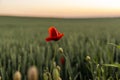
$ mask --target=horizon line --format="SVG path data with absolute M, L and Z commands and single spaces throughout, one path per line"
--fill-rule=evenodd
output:
M 0 17 L 14 17 L 27 18 L 50 18 L 63 19 L 89 19 L 102 18 L 120 18 L 120 16 L 107 16 L 101 17 L 103 16 L 90 17 L 55 17 L 51 16 L 53 17 L 47 16 L 26 16 L 20 15 L 22 16 L 18 15 L 1 15 L 0 13 Z

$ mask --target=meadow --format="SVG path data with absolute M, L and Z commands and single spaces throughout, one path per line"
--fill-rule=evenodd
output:
M 3 80 L 12 80 L 14 72 L 18 70 L 21 72 L 22 76 L 22 80 L 27 80 L 27 71 L 30 66 L 34 65 L 38 68 L 39 76 L 39 80 L 44 80 L 43 75 L 46 71 L 50 72 L 52 76 L 51 65 L 52 58 L 54 53 L 56 54 L 55 59 L 56 64 L 61 68 L 60 73 L 60 77 L 64 80 L 119 80 L 120 78 L 120 64 L 119 66 L 120 58 L 120 51 L 119 47 L 120 39 L 120 18 L 102 18 L 80 19 L 72 19 L 50 18 L 44 18 L 22 17 L 13 17 L 1 16 L 0 19 L 0 75 L 2 79 Z M 48 35 L 48 28 L 51 26 L 55 26 L 60 32 L 64 33 L 64 37 L 58 41 L 57 42 L 51 41 L 53 42 L 46 42 L 45 39 Z M 64 59 L 64 63 L 61 63 L 61 57 L 65 58 Z M 64 49 L 63 50 L 62 54 L 59 50 L 59 47 L 60 48 Z

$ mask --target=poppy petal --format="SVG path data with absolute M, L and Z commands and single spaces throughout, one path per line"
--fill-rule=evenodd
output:
M 46 41 L 51 41 L 51 38 L 47 37 L 49 38 L 46 38 Z
M 52 28 L 51 26 L 48 30 L 49 34 L 49 37 L 46 38 L 46 41 L 52 41 L 50 40 L 57 41 L 62 38 L 63 35 L 64 37 L 64 34 L 59 32 L 53 25 Z
M 62 34 L 59 34 L 58 36 L 58 40 L 64 36 L 63 32 Z
M 55 29 L 57 28 L 51 27 L 49 29 L 49 33 L 50 37 L 56 37 L 58 34 L 57 30 Z

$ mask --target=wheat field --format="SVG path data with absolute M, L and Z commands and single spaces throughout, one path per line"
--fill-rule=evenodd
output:
M 27 72 L 29 67 L 33 65 L 37 67 L 39 76 L 39 80 L 44 80 L 44 74 L 45 72 L 49 72 L 52 76 L 51 80 L 56 80 L 52 78 L 55 76 L 53 75 L 55 75 L 51 66 L 52 64 L 53 66 L 53 59 L 52 59 L 55 53 L 54 61 L 61 69 L 59 73 L 62 80 L 119 80 L 120 78 L 120 64 L 119 66 L 120 58 L 120 45 L 119 47 L 120 39 L 120 18 L 104 18 L 82 19 L 65 19 L 57 18 L 59 19 L 53 18 L 44 18 L 22 17 L 13 17 L 1 16 L 0 19 L 0 75 L 2 79 L 3 80 L 11 80 L 13 79 L 13 75 L 16 71 L 20 71 L 22 76 L 22 80 L 27 80 Z M 46 42 L 45 39 L 48 35 L 48 28 L 51 26 L 55 26 L 60 32 L 64 33 L 64 34 L 63 38 L 58 41 Z M 63 50 L 62 54 L 59 49 L 63 49 Z M 51 79 L 47 79 L 45 80 L 50 80 Z

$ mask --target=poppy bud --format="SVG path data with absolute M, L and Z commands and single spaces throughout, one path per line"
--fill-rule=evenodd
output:
M 56 80 L 62 80 L 60 77 Z
M 88 61 L 92 60 L 91 59 L 90 56 L 86 56 L 85 60 Z
M 58 80 L 59 76 L 60 76 L 59 72 L 57 68 L 54 68 L 53 71 L 53 80 Z
M 69 80 L 72 80 L 71 76 L 70 75 Z
M 58 49 L 60 53 L 63 53 L 63 49 L 61 48 Z
M 0 80 L 1 80 L 1 76 L 0 75 Z
M 53 67 L 56 67 L 56 62 L 53 62 Z
M 51 75 L 49 72 L 45 72 L 43 75 L 43 80 L 52 80 Z
M 16 71 L 13 77 L 13 80 L 21 80 L 21 73 L 18 71 Z M 1 80 L 1 76 L 0 79 Z
M 29 68 L 28 73 L 28 80 L 38 80 L 38 71 L 36 67 L 34 66 L 33 66 Z
M 100 66 L 99 63 L 98 65 L 97 63 L 97 70 Z
M 60 59 L 60 62 L 63 66 L 65 63 L 65 58 L 62 56 Z
M 57 66 L 58 71 L 60 72 L 61 69 L 60 66 Z
M 43 73 L 43 80 L 48 80 L 48 76 L 47 73 Z

